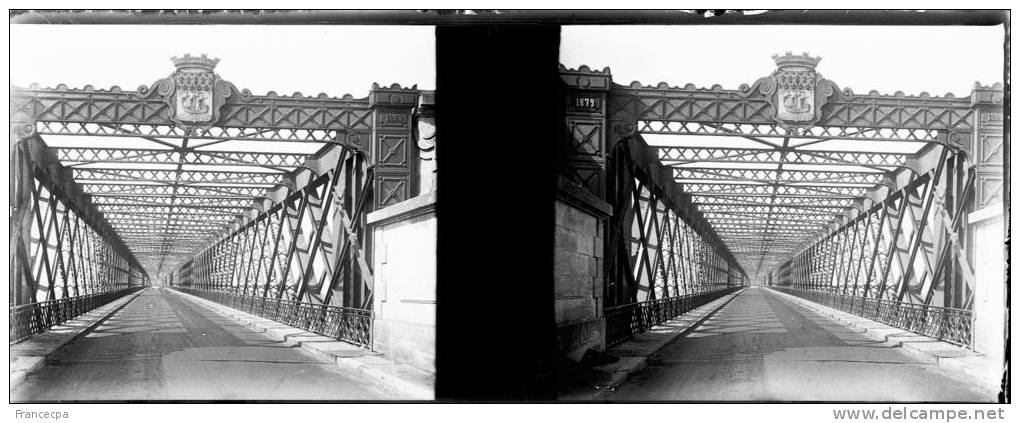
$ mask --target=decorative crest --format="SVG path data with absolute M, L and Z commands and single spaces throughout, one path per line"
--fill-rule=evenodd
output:
M 169 78 L 163 81 L 159 92 L 174 110 L 173 120 L 181 127 L 190 130 L 195 128 L 212 126 L 219 118 L 219 112 L 225 101 L 232 93 L 231 85 L 220 78 L 213 72 L 220 59 L 209 58 L 205 55 L 197 56 L 186 54 L 182 57 L 175 57 L 171 58 L 176 68 L 175 73 Z
M 800 55 L 795 55 L 791 52 L 786 52 L 783 56 L 777 55 L 772 56 L 778 68 L 770 78 L 771 82 L 770 87 L 775 91 L 765 93 L 767 100 L 773 107 L 773 119 L 787 127 L 794 126 L 807 126 L 817 121 L 820 117 L 820 109 L 833 93 L 833 84 L 822 79 L 815 69 L 821 58 L 811 56 L 806 52 Z

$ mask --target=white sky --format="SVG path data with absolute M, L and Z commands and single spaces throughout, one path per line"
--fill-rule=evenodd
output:
M 100 89 L 115 85 L 131 90 L 168 75 L 174 70 L 169 57 L 203 53 L 222 59 L 216 70 L 222 77 L 259 95 L 271 90 L 281 94 L 293 93 L 366 96 L 372 82 L 417 85 L 423 89 L 434 89 L 435 67 L 434 27 L 424 26 L 141 26 L 131 25 L 99 26 L 11 25 L 11 83 L 22 87 L 34 82 L 50 87 L 62 82 L 73 88 L 91 84 Z M 805 51 L 823 58 L 817 70 L 825 77 L 860 94 L 868 91 L 942 94 L 968 95 L 974 82 L 1002 82 L 1003 27 L 833 26 L 663 26 L 629 25 L 625 26 L 563 26 L 560 60 L 567 66 L 611 67 L 616 83 L 627 84 L 634 79 L 650 85 L 664 80 L 674 86 L 689 83 L 707 87 L 718 84 L 731 89 L 769 74 L 774 68 L 772 54 Z
M 823 57 L 816 70 L 842 88 L 850 87 L 858 94 L 874 89 L 886 95 L 901 91 L 909 95 L 924 92 L 940 96 L 950 91 L 958 97 L 968 96 L 975 80 L 987 84 L 1003 81 L 1004 31 L 1003 26 L 987 27 L 942 26 L 938 27 L 904 26 L 795 26 L 773 25 L 743 26 L 629 26 L 564 26 L 561 38 L 561 63 L 573 69 L 583 64 L 599 69 L 610 66 L 615 83 L 626 85 L 635 79 L 646 85 L 654 85 L 661 81 L 680 86 L 691 83 L 703 88 L 718 84 L 728 89 L 734 89 L 768 75 L 776 68 L 771 56 L 791 51 L 797 54 L 804 52 Z
M 11 84 L 25 87 L 34 82 L 46 87 L 63 83 L 73 88 L 90 84 L 100 89 L 116 85 L 126 90 L 134 90 L 142 84 L 148 85 L 173 73 L 172 56 L 205 54 L 222 59 L 215 70 L 221 77 L 256 94 L 264 94 L 269 91 L 289 95 L 299 91 L 307 96 L 324 92 L 331 96 L 341 96 L 346 93 L 359 97 L 367 96 L 373 81 L 387 86 L 395 82 L 408 87 L 415 84 L 421 89 L 435 89 L 435 49 L 434 26 L 350 26 L 126 25 L 11 25 Z

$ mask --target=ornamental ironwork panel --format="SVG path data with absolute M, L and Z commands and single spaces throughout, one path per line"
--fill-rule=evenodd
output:
M 771 75 L 760 79 L 749 86 L 745 84 L 733 91 L 718 85 L 708 88 L 699 88 L 691 84 L 681 87 L 662 82 L 654 86 L 644 85 L 636 81 L 626 86 L 613 84 L 608 99 L 608 119 L 633 124 L 633 130 L 644 133 L 665 133 L 707 135 L 761 135 L 788 137 L 849 138 L 869 138 L 887 140 L 933 140 L 935 130 L 971 130 L 973 112 L 969 98 L 956 98 L 952 93 L 939 97 L 925 93 L 915 96 L 908 96 L 898 92 L 892 95 L 882 95 L 874 91 L 864 95 L 855 94 L 850 88 L 841 89 L 833 82 L 825 79 L 814 69 L 821 59 L 807 55 L 787 54 L 773 56 L 778 68 Z
M 222 79 L 213 71 L 218 59 L 188 56 L 173 59 L 176 70 L 172 75 L 135 91 L 124 91 L 119 87 L 103 90 L 87 86 L 82 89 L 72 89 L 62 84 L 54 88 L 42 88 L 35 85 L 28 88 L 14 88 L 12 94 L 11 121 L 16 126 L 32 126 L 22 130 L 44 134 L 129 134 L 166 137 L 183 136 L 249 138 L 266 138 L 266 134 L 247 132 L 230 133 L 227 128 L 257 128 L 266 130 L 278 140 L 315 140 L 338 139 L 337 134 L 367 132 L 372 129 L 372 112 L 368 98 L 356 99 L 349 95 L 339 98 L 320 95 L 309 98 L 299 93 L 286 97 L 272 92 L 265 95 L 254 95 L 247 90 L 239 90 L 233 84 Z M 56 123 L 36 126 L 40 122 Z

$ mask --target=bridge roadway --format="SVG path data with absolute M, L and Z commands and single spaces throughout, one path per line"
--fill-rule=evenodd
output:
M 957 380 L 930 364 L 908 355 L 891 343 L 872 340 L 768 289 L 752 287 L 746 290 L 687 335 L 676 339 L 650 358 L 647 367 L 636 373 L 605 399 L 620 401 L 913 401 L 988 402 L 996 400 L 965 382 Z
M 11 391 L 11 401 L 124 400 L 370 400 L 393 399 L 392 395 L 365 378 L 344 374 L 330 362 L 277 340 L 159 288 L 149 288 L 101 324 L 58 351 L 44 367 L 29 375 L 24 382 Z

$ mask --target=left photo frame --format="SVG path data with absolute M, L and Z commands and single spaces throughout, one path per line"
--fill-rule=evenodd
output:
M 10 247 L 10 402 L 245 401 L 414 401 L 435 399 L 436 214 L 434 94 L 435 76 L 435 28 L 430 26 L 106 25 L 22 25 L 11 19 Z

